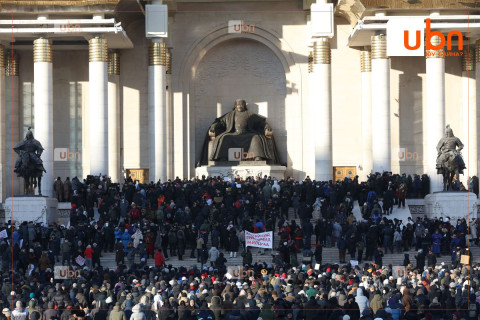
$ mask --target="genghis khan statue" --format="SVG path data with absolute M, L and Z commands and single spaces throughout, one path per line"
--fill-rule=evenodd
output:
M 202 152 L 199 160 L 196 166 L 208 164 L 208 161 L 215 161 L 224 162 L 228 161 L 229 149 L 234 148 L 242 148 L 243 154 L 248 155 L 248 158 L 243 158 L 240 160 L 261 161 L 266 161 L 270 164 L 279 164 L 279 159 L 275 144 L 271 127 L 267 123 L 265 117 L 251 112 L 247 110 L 245 100 L 236 99 L 233 110 L 216 119 L 209 129 L 203 145 Z

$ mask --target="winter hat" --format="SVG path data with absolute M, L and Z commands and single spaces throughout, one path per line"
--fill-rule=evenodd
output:
M 11 315 L 10 310 L 8 308 L 4 308 L 2 311 L 2 312 L 6 317 L 10 317 Z

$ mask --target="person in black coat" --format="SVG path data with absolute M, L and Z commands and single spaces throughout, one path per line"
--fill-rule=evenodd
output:
M 239 250 L 240 242 L 237 235 L 236 234 L 235 229 L 232 228 L 230 232 L 229 241 L 228 245 L 230 253 L 230 257 L 236 257 L 238 250 Z
M 317 263 L 321 265 L 322 259 L 322 252 L 323 250 L 322 245 L 319 241 L 316 245 L 315 251 L 314 254 L 316 263 Z
M 425 255 L 423 251 L 423 249 L 419 249 L 418 252 L 418 253 L 415 257 L 417 265 L 416 264 L 416 268 L 420 270 L 421 271 L 423 271 L 425 266 Z
M 428 255 L 427 256 L 427 265 L 434 268 L 437 262 L 437 260 L 436 256 L 432 251 L 430 248 Z
M 346 314 L 350 316 L 350 320 L 358 320 L 360 317 L 360 313 L 359 306 L 357 302 L 355 302 L 355 297 L 351 294 L 349 294 L 347 299 L 347 303 L 345 303 L 344 308 Z
M 381 248 L 382 247 L 378 247 L 376 251 L 375 252 L 375 264 L 379 266 L 381 268 L 383 265 L 383 256 L 384 254 Z
M 314 296 L 311 296 L 309 301 L 308 302 L 305 306 L 304 311 L 305 309 L 305 320 L 316 320 L 320 314 L 319 306 L 318 305 Z

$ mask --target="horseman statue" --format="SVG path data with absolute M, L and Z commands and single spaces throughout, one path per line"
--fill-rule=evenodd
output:
M 461 155 L 461 151 L 464 146 L 459 138 L 455 137 L 452 130 L 448 124 L 446 127 L 445 136 L 438 142 L 437 147 L 438 157 L 437 155 L 436 165 L 437 173 L 443 175 L 444 188 L 442 189 L 445 191 L 451 190 L 453 185 L 453 179 L 460 174 L 463 174 L 463 170 L 466 169 L 465 164 Z
M 41 195 L 41 178 L 44 172 L 46 171 L 43 166 L 43 162 L 40 157 L 44 149 L 39 141 L 37 141 L 34 137 L 30 127 L 29 127 L 24 140 L 18 143 L 13 149 L 19 156 L 16 162 L 14 171 L 18 177 L 24 177 L 24 187 L 26 195 L 33 195 L 35 186 L 37 185 L 39 195 Z

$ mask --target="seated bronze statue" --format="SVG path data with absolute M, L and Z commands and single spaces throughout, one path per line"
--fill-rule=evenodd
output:
M 244 100 L 237 99 L 233 110 L 216 119 L 209 129 L 203 146 L 201 155 L 197 165 L 206 165 L 210 161 L 215 161 L 224 162 L 229 161 L 228 156 L 229 149 L 234 148 L 241 148 L 247 157 L 240 160 L 261 161 L 266 161 L 270 164 L 279 164 L 279 159 L 273 136 L 273 132 L 271 128 L 267 123 L 265 117 L 248 111 Z

